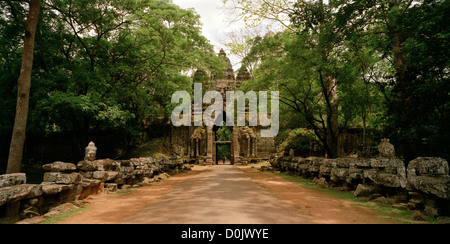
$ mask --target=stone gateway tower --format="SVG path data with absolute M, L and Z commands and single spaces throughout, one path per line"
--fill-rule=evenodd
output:
M 183 126 L 179 127 L 172 126 L 171 133 L 171 143 L 176 152 L 184 155 L 177 155 L 183 157 L 185 161 L 205 165 L 212 165 L 219 164 L 219 162 L 228 164 L 257 162 L 269 159 L 270 155 L 274 150 L 274 138 L 265 138 L 261 137 L 261 130 L 266 128 L 261 126 L 251 127 L 240 127 L 234 122 L 235 126 L 227 127 L 224 122 L 223 127 L 215 126 L 209 127 L 204 125 L 201 127 L 196 127 L 192 126 L 188 127 Z M 236 91 L 245 81 L 250 80 L 250 76 L 248 72 L 245 68 L 241 68 L 236 78 L 231 62 L 222 48 L 219 54 L 220 58 L 225 61 L 226 65 L 221 74 L 209 74 L 202 70 L 197 70 L 194 76 L 194 83 L 202 83 L 204 91 L 219 91 L 222 95 L 223 101 L 226 101 L 226 91 Z M 203 104 L 203 112 L 207 107 L 211 104 Z M 248 121 L 248 108 L 245 115 Z M 224 111 L 226 111 L 226 102 L 224 102 Z M 226 113 L 223 117 L 226 118 Z

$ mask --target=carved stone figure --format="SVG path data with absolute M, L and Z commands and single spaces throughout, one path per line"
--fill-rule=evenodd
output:
M 96 159 L 96 157 L 97 147 L 96 147 L 94 142 L 90 142 L 88 146 L 85 149 L 85 161 L 95 161 Z
M 381 142 L 378 147 L 379 152 L 380 156 L 380 157 L 391 158 L 395 157 L 395 149 L 393 145 L 391 144 L 389 139 L 385 138 L 381 140 Z

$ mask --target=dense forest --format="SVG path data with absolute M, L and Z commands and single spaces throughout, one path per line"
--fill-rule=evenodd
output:
M 61 135 L 54 147 L 63 144 L 77 148 L 78 153 L 71 155 L 73 161 L 83 157 L 85 147 L 93 138 L 108 137 L 103 140 L 110 144 L 119 143 L 130 144 L 139 133 L 139 129 L 145 119 L 152 117 L 162 117 L 169 116 L 173 107 L 170 101 L 172 93 L 179 90 L 192 91 L 192 82 L 189 73 L 196 69 L 215 70 L 221 67 L 221 61 L 214 52 L 213 47 L 201 33 L 200 17 L 192 10 L 184 10 L 168 1 L 154 0 L 76 0 L 46 0 L 41 3 L 40 17 L 36 30 L 33 69 L 31 84 L 29 112 L 27 128 L 27 144 L 33 143 L 33 147 L 39 147 L 43 136 L 53 134 Z M 16 108 L 17 92 L 17 81 L 20 73 L 25 31 L 23 25 L 27 17 L 29 7 L 27 1 L 8 1 L 0 1 L 0 94 L 2 98 L 0 105 L 1 170 L 6 169 L 6 164 Z M 30 147 L 26 147 L 24 153 L 33 154 Z M 58 147 L 54 152 L 58 155 Z
M 236 19 L 245 20 L 243 28 L 252 29 L 266 21 L 277 22 L 282 28 L 231 40 L 228 46 L 230 52 L 243 58 L 241 66 L 249 71 L 252 79 L 244 83 L 242 90 L 280 91 L 281 113 L 280 122 L 282 130 L 276 142 L 280 145 L 289 146 L 307 154 L 311 152 L 311 144 L 316 146 L 329 157 L 347 156 L 338 154 L 338 138 L 347 129 L 357 127 L 363 142 L 358 150 L 369 153 L 381 138 L 389 138 L 396 147 L 398 156 L 410 160 L 418 156 L 438 156 L 450 159 L 450 25 L 450 0 L 372 0 L 350 1 L 228 0 L 223 3 L 236 14 Z M 201 33 L 200 16 L 192 10 L 182 9 L 168 0 L 42 0 L 34 41 L 34 55 L 27 125 L 26 160 L 32 163 L 37 154 L 43 153 L 40 147 L 43 139 L 57 135 L 53 143 L 56 154 L 64 146 L 77 148 L 72 155 L 59 155 L 54 160 L 79 160 L 86 145 L 94 138 L 112 148 L 113 153 L 99 150 L 100 156 L 115 156 L 117 144 L 125 144 L 126 149 L 135 144 L 142 126 L 151 118 L 169 117 L 175 104 L 171 104 L 171 93 L 180 90 L 192 91 L 192 74 L 199 69 L 218 72 L 225 66 L 210 43 Z M 24 27 L 30 9 L 28 0 L 1 0 L 0 5 L 0 157 L 0 174 L 6 170 L 18 95 L 18 84 L 26 35 Z
M 277 138 L 280 144 L 292 144 L 299 151 L 307 151 L 313 140 L 330 157 L 347 156 L 338 154 L 339 138 L 348 128 L 358 128 L 363 139 L 358 151 L 364 155 L 373 155 L 381 138 L 389 138 L 396 147 L 397 155 L 408 161 L 418 156 L 440 156 L 449 159 L 450 127 L 450 81 L 450 28 L 448 24 L 450 17 L 450 1 L 430 0 L 414 1 L 386 0 L 336 1 L 294 1 L 284 0 L 270 1 L 228 0 L 228 10 L 234 12 L 237 19 L 244 19 L 248 30 L 243 32 L 243 38 L 235 38 L 228 45 L 235 53 L 244 56 L 243 64 L 252 74 L 253 79 L 245 84 L 244 90 L 280 90 L 281 114 L 281 126 L 285 132 Z M 283 26 L 282 31 L 274 31 L 261 35 L 244 35 L 267 21 Z

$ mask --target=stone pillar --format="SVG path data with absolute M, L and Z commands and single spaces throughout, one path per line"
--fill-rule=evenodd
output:
M 252 138 L 252 157 L 255 157 L 256 155 L 255 148 L 256 150 L 256 138 Z
M 188 144 L 188 158 L 192 158 L 191 151 L 191 143 L 192 145 L 191 141 L 192 143 L 192 139 Z
M 198 139 L 194 140 L 196 141 L 196 157 L 200 156 L 200 149 L 199 151 L 200 145 L 200 140 Z
M 257 144 L 257 138 L 255 138 L 254 141 L 254 150 L 255 156 L 258 156 L 258 150 L 257 146 L 258 142 Z
M 234 127 L 232 132 L 232 136 L 233 150 L 235 151 L 231 153 L 234 153 L 234 163 L 239 163 L 240 161 L 240 152 L 239 135 L 240 131 L 239 127 L 235 126 Z
M 251 138 L 250 136 L 247 140 L 247 150 L 246 157 L 250 157 L 251 155 Z
M 207 154 L 206 163 L 212 165 L 214 164 L 213 157 L 213 140 L 214 142 L 213 133 L 213 127 L 208 127 L 207 130 Z

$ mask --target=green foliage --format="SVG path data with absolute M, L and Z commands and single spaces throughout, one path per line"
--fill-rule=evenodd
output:
M 225 122 L 223 122 L 222 127 L 217 130 L 216 135 L 216 140 L 219 141 L 231 141 L 232 132 L 225 124 Z M 225 157 L 229 159 L 230 159 L 231 155 L 231 144 L 218 144 L 217 147 L 217 156 L 219 160 L 223 159 Z
M 314 133 L 314 131 L 301 128 L 290 130 L 283 133 L 288 135 L 278 139 L 284 140 L 282 142 L 278 142 L 277 151 L 279 152 L 283 151 L 286 153 L 288 153 L 290 149 L 294 149 L 295 155 L 300 156 L 306 157 L 320 154 L 322 149 L 320 145 L 320 142 L 317 137 Z
M 369 47 L 376 48 L 382 58 L 389 60 L 390 66 L 385 68 L 392 71 L 373 81 L 380 87 L 385 99 L 386 109 L 382 111 L 384 116 L 382 124 L 386 136 L 391 138 L 394 144 L 407 161 L 419 156 L 439 156 L 448 158 L 450 154 L 447 144 L 450 140 L 448 123 L 449 113 L 449 102 L 448 97 L 450 91 L 448 71 L 449 67 L 450 27 L 446 23 L 449 17 L 450 3 L 446 1 L 401 1 L 388 3 L 387 1 L 378 0 L 374 6 L 373 1 L 363 1 L 345 6 L 345 12 L 358 11 L 366 21 L 350 24 L 355 28 L 360 28 L 371 20 L 373 24 L 362 33 L 375 41 L 367 43 Z
M 170 100 L 173 92 L 180 90 L 192 91 L 192 79 L 186 75 L 199 68 L 210 71 L 215 71 L 221 68 L 222 61 L 218 58 L 208 40 L 201 35 L 201 27 L 198 15 L 192 10 L 185 10 L 165 0 L 84 0 L 80 1 L 62 0 L 43 1 L 41 18 L 37 28 L 28 127 L 29 131 L 39 133 L 76 131 L 85 141 L 90 130 L 120 129 L 131 136 L 136 133 L 142 120 L 149 116 L 166 117 L 170 115 L 173 107 Z M 12 129 L 17 91 L 17 78 L 20 72 L 21 54 L 24 32 L 22 24 L 26 15 L 25 1 L 1 1 L 0 6 L 0 93 L 2 97 L 0 115 L 0 131 L 7 134 Z M 2 140 L 2 149 L 7 143 L 9 135 Z M 81 146 L 88 142 L 80 141 Z
M 217 129 L 216 136 L 216 140 L 219 141 L 230 141 L 232 140 L 231 135 L 232 135 L 232 131 L 226 126 L 225 127 L 225 123 L 223 123 L 223 125 L 218 131 Z
M 255 38 L 247 42 L 253 47 L 242 65 L 258 64 L 253 73 L 255 78 L 243 85 L 243 90 L 259 89 L 264 90 L 276 89 L 280 91 L 281 113 L 281 128 L 288 130 L 299 128 L 313 129 L 328 153 L 333 137 L 336 141 L 340 130 L 333 134 L 329 130 L 334 128 L 329 119 L 337 114 L 340 128 L 353 127 L 363 127 L 363 139 L 367 130 L 383 130 L 383 137 L 389 137 L 398 150 L 407 160 L 419 156 L 439 156 L 448 158 L 450 137 L 449 132 L 449 103 L 450 85 L 448 72 L 449 68 L 450 28 L 448 24 L 450 5 L 449 1 L 388 1 L 384 0 L 370 1 L 302 1 L 292 2 L 287 0 L 282 12 L 276 8 L 278 1 L 267 5 L 258 6 L 245 1 L 232 1 L 243 11 L 240 16 L 249 20 L 261 19 L 281 21 L 273 17 L 278 13 L 289 13 L 290 24 L 284 31 Z M 332 95 L 328 86 L 331 79 L 336 81 L 336 96 Z M 257 14 L 266 7 L 272 7 L 264 14 Z

